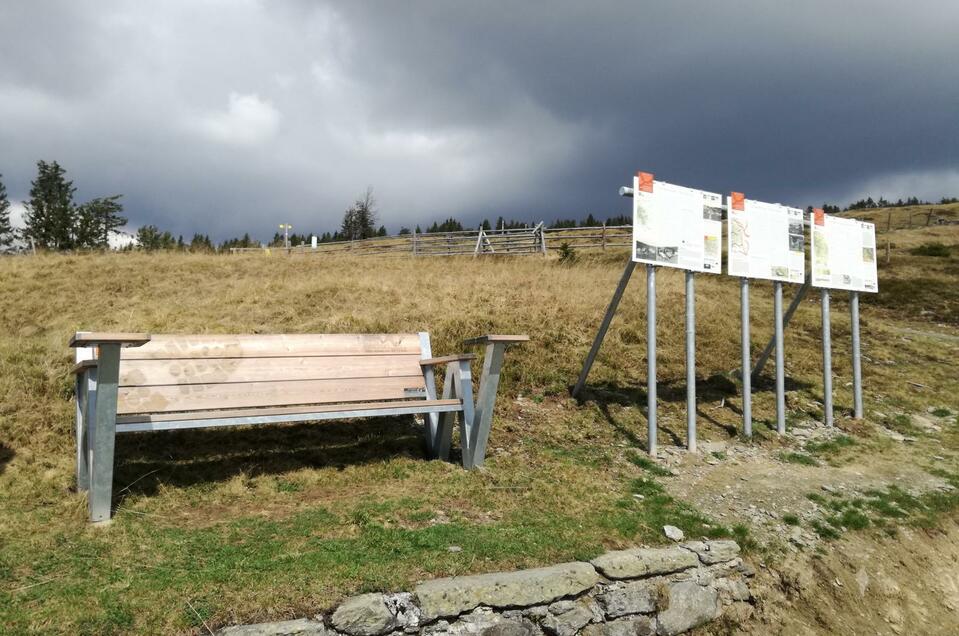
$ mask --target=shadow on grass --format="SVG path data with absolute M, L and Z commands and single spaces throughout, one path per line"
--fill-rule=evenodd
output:
M 3 443 L 0 443 L 0 475 L 4 472 L 6 465 L 11 461 L 15 454 L 14 450 L 8 446 Z
M 117 497 L 133 494 L 154 495 L 161 485 L 177 487 L 224 481 L 240 474 L 250 475 L 281 474 L 304 468 L 336 468 L 378 462 L 401 455 L 424 458 L 422 430 L 408 418 L 371 418 L 358 420 L 272 425 L 253 427 L 154 432 L 118 435 L 116 441 L 115 493 Z

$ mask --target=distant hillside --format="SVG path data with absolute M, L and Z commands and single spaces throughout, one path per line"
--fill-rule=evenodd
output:
M 949 204 L 934 204 L 861 210 L 850 210 L 838 213 L 838 216 L 858 219 L 875 223 L 877 227 L 877 232 L 883 232 L 889 229 L 902 229 L 923 227 L 927 225 L 936 225 L 940 219 L 947 222 L 959 222 L 959 202 Z

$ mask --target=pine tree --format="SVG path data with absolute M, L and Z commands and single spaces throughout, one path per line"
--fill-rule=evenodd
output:
M 123 206 L 119 201 L 122 195 L 115 195 L 108 197 L 99 197 L 77 207 L 74 229 L 74 240 L 77 248 L 109 248 L 109 235 L 126 224 L 128 220 L 119 214 L 123 211 Z
M 65 179 L 65 170 L 56 162 L 48 163 L 42 160 L 37 162 L 38 172 L 37 178 L 31 182 L 30 199 L 27 204 L 24 235 L 34 240 L 38 246 L 57 249 L 67 249 L 73 246 L 73 242 L 75 210 L 73 202 L 74 187 L 71 181 Z
M 14 232 L 10 220 L 10 205 L 7 196 L 6 189 L 2 181 L 2 175 L 0 175 L 0 248 L 8 246 L 12 243 L 14 236 Z

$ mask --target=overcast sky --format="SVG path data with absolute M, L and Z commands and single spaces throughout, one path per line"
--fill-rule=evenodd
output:
M 228 0 L 142 2 L 5 0 L 0 1 L 0 170 L 12 200 L 25 199 L 39 159 L 60 161 L 78 188 L 78 200 L 122 192 L 132 227 L 149 223 L 189 236 L 196 230 L 221 239 L 246 232 L 267 239 L 283 221 L 299 232 L 336 230 L 344 208 L 368 186 L 374 187 L 383 221 L 393 234 L 402 225 L 426 224 L 451 215 L 469 223 L 498 216 L 534 220 L 628 213 L 629 205 L 615 194 L 639 168 L 673 183 L 800 206 L 875 196 L 959 197 L 959 2 L 952 0 L 613 2 L 315 2 Z

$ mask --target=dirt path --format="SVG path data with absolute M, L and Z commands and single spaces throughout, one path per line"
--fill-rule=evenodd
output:
M 663 481 L 671 494 L 691 503 L 697 508 L 728 525 L 745 523 L 760 543 L 793 551 L 818 544 L 818 537 L 808 527 L 788 526 L 783 520 L 784 515 L 796 515 L 800 520 L 809 521 L 821 515 L 823 507 L 808 498 L 810 494 L 857 496 L 868 490 L 881 490 L 893 485 L 915 494 L 946 487 L 945 481 L 926 472 L 915 460 L 914 452 L 903 442 L 892 444 L 882 455 L 862 454 L 841 465 L 833 466 L 821 461 L 818 466 L 799 465 L 782 461 L 778 451 L 740 444 L 717 445 L 708 443 L 706 448 L 717 448 L 720 459 L 709 453 L 694 458 L 679 449 L 672 450 L 674 460 L 668 463 L 677 469 L 677 477 Z
M 810 424 L 808 429 L 794 429 L 783 447 L 729 443 L 705 443 L 701 453 L 693 456 L 678 448 L 665 448 L 663 462 L 674 469 L 674 477 L 662 479 L 670 493 L 727 525 L 745 524 L 758 545 L 751 558 L 759 567 L 753 590 L 758 600 L 754 616 L 738 625 L 725 625 L 716 633 L 809 635 L 824 634 L 959 634 L 959 523 L 946 518 L 940 530 L 928 531 L 900 524 L 891 538 L 874 528 L 864 532 L 843 532 L 840 538 L 828 541 L 817 534 L 811 525 L 833 511 L 827 506 L 832 499 L 864 497 L 867 491 L 885 491 L 892 486 L 917 496 L 932 491 L 951 491 L 954 487 L 926 471 L 930 464 L 953 465 L 956 455 L 923 441 L 913 442 L 870 423 L 866 435 L 837 455 L 839 459 L 810 466 L 783 461 L 783 453 L 802 451 L 807 441 L 828 442 L 843 434 Z M 936 426 L 936 417 L 914 414 L 914 420 Z

